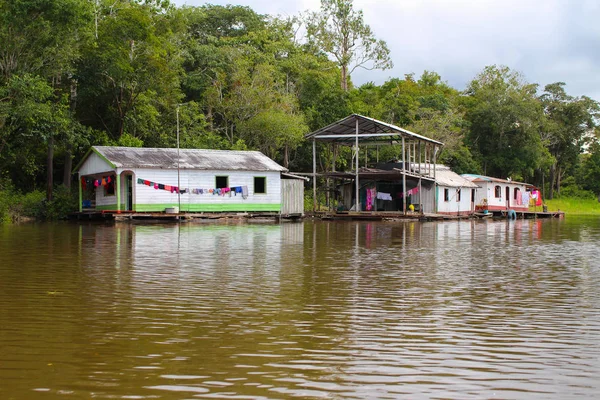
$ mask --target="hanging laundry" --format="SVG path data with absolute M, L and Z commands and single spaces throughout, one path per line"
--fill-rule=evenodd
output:
M 248 196 L 248 187 L 244 185 L 243 187 L 242 185 L 242 195 L 243 199 L 246 199 Z
M 144 184 L 144 180 L 140 178 L 137 178 L 137 183 L 140 184 Z
M 378 192 L 376 196 L 376 198 L 382 200 L 391 201 L 392 199 L 392 197 L 390 193 Z

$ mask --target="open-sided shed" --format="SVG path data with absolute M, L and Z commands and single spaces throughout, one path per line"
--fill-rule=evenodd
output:
M 313 150 L 313 177 L 322 176 L 353 183 L 352 204 L 351 208 L 357 211 L 367 210 L 370 204 L 366 204 L 374 187 L 385 182 L 384 193 L 392 200 L 387 200 L 387 196 L 380 195 L 382 201 L 394 201 L 394 196 L 402 198 L 402 202 L 387 203 L 384 210 L 402 207 L 398 210 L 406 214 L 408 202 L 404 200 L 414 193 L 416 199 L 410 199 L 424 212 L 436 212 L 435 188 L 436 158 L 443 143 L 423 136 L 391 124 L 357 114 L 353 114 L 345 118 L 316 131 L 306 135 L 306 140 L 312 140 Z M 402 145 L 401 159 L 395 168 L 384 170 L 377 168 L 367 168 L 366 157 L 362 157 L 364 164 L 361 169 L 360 163 L 361 157 L 369 146 L 374 147 L 384 145 Z M 317 174 L 316 165 L 316 141 L 329 143 L 333 148 L 334 159 L 332 165 L 332 170 Z M 337 146 L 345 146 L 352 147 L 352 170 L 338 173 L 335 169 L 336 162 Z M 316 210 L 316 179 L 313 179 L 313 189 L 314 207 Z M 426 203 L 421 200 L 425 198 L 431 198 Z

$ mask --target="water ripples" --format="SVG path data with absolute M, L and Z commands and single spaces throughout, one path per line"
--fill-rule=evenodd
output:
M 596 398 L 600 391 L 597 378 L 600 372 L 600 248 L 596 244 L 600 236 L 600 226 L 593 220 L 570 224 L 564 221 L 467 222 L 433 223 L 312 223 L 275 225 L 205 224 L 171 225 L 54 225 L 16 228 L 1 233 L 0 249 L 6 260 L 0 267 L 0 327 L 0 395 L 5 398 L 69 398 L 143 399 L 220 398 L 487 398 Z

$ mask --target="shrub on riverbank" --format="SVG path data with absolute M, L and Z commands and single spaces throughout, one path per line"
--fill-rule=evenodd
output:
M 5 181 L 0 183 L 0 224 L 4 224 L 17 222 L 26 218 L 33 218 L 37 220 L 55 220 L 65 218 L 69 213 L 77 210 L 78 201 L 77 196 L 64 186 L 59 186 L 54 189 L 54 198 L 51 202 L 46 201 L 44 192 L 37 190 L 24 194 L 22 194 L 15 190 L 13 184 Z

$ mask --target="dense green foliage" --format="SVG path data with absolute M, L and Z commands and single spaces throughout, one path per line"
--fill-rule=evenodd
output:
M 311 170 L 311 147 L 302 141 L 305 134 L 355 112 L 395 124 L 446 143 L 438 161 L 449 165 L 458 173 L 482 173 L 545 185 L 547 198 L 560 195 L 562 185 L 569 196 L 600 195 L 600 145 L 596 144 L 598 103 L 589 98 L 569 96 L 560 82 L 546 86 L 543 92 L 514 71 L 502 66 L 486 66 L 462 92 L 447 85 L 437 73 L 425 70 L 418 79 L 412 74 L 377 85 L 371 82 L 355 88 L 349 77 L 354 67 L 388 68 L 392 58 L 384 41 L 375 38 L 351 0 L 323 0 L 321 10 L 285 20 L 258 14 L 246 6 L 176 7 L 164 0 L 0 0 L 0 219 L 16 214 L 57 218 L 74 203 L 70 194 L 73 164 L 92 144 L 158 147 L 175 147 L 178 115 L 182 148 L 258 149 L 295 172 Z M 332 150 L 324 145 L 319 148 L 319 168 L 328 168 L 333 158 Z M 350 152 L 343 149 L 338 156 L 338 169 L 349 164 Z M 381 149 L 380 158 L 398 157 L 398 148 Z M 306 41 L 296 37 L 299 31 L 306 31 Z

